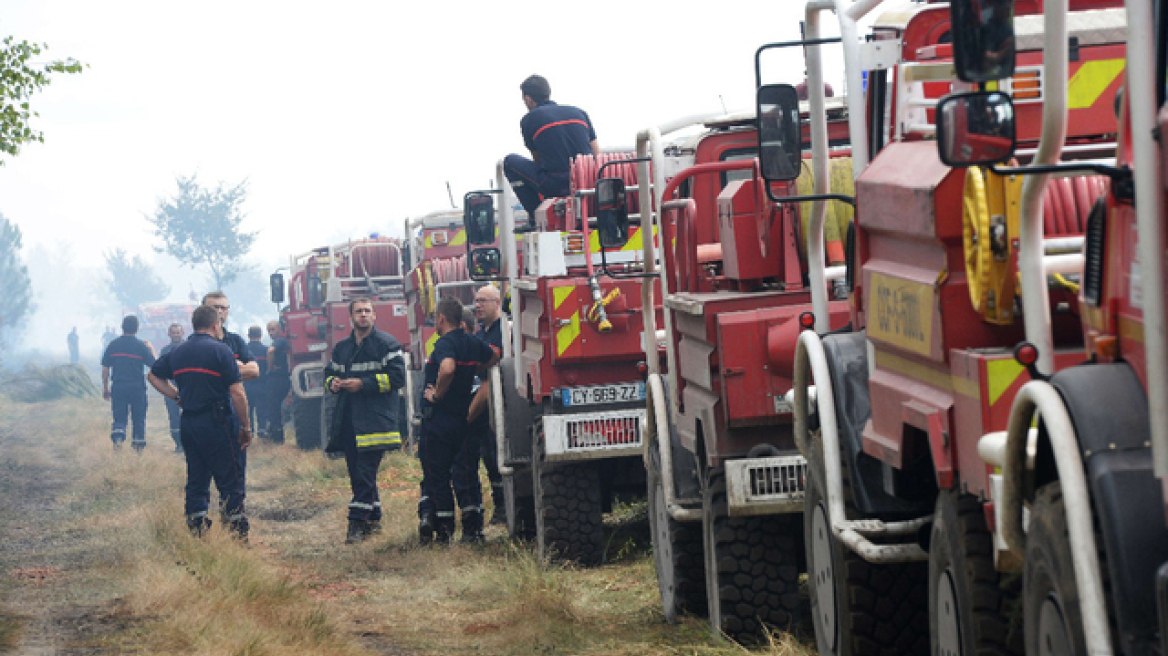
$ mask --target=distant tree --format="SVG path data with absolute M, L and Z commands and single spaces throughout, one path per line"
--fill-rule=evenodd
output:
M 241 206 L 247 196 L 246 181 L 230 187 L 220 183 L 215 189 L 203 188 L 193 176 L 177 178 L 178 192 L 175 197 L 160 200 L 154 215 L 147 218 L 154 226 L 154 234 L 162 240 L 163 246 L 154 248 L 158 252 L 166 252 L 191 268 L 205 265 L 209 267 L 215 289 L 221 289 L 234 280 L 245 267 L 242 259 L 250 251 L 257 233 L 241 231 L 241 223 L 244 217 Z
M 22 233 L 18 227 L 0 215 L 0 348 L 8 340 L 23 318 L 32 308 L 32 287 L 27 267 L 23 263 L 20 253 L 22 246 Z
M 32 96 L 50 83 L 50 74 L 55 73 L 73 74 L 82 72 L 82 64 L 71 58 L 40 64 L 30 62 L 49 47 L 45 44 L 38 44 L 15 40 L 11 35 L 0 41 L 0 153 L 15 157 L 23 145 L 29 142 L 43 142 L 43 133 L 30 127 L 29 120 L 40 115 L 30 109 L 29 101 Z M 0 158 L 0 167 L 5 162 Z
M 140 256 L 135 255 L 131 260 L 124 249 L 119 248 L 105 254 L 105 258 L 108 276 L 105 280 L 107 288 L 117 299 L 122 308 L 134 308 L 143 303 L 148 303 L 162 300 L 169 292 L 169 287 Z

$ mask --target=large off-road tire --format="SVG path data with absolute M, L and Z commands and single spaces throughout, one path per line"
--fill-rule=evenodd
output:
M 293 423 L 297 447 L 306 450 L 321 448 L 322 398 L 301 398 L 295 397 L 292 405 Z
M 831 530 L 824 485 L 825 481 L 821 439 L 813 434 L 808 461 L 809 470 L 804 517 L 812 617 L 820 656 L 876 656 L 925 655 L 929 654 L 928 619 L 928 563 L 877 565 L 866 562 L 835 538 Z M 855 517 L 846 467 L 844 471 L 844 501 L 849 517 Z
M 799 592 L 800 560 L 803 543 L 798 514 L 743 517 L 729 517 L 724 470 L 719 467 L 706 470 L 703 488 L 703 515 L 702 528 L 708 614 L 712 630 L 740 642 L 753 642 L 762 637 L 764 626 L 782 631 L 796 631 L 807 611 Z
M 1029 656 L 1085 656 L 1087 652 L 1078 590 L 1069 542 L 1065 505 L 1060 482 L 1055 481 L 1039 489 L 1032 507 L 1026 542 L 1024 586 L 1024 607 L 1025 653 Z M 1101 557 L 1100 565 L 1105 595 L 1109 584 L 1102 535 L 1096 530 L 1096 545 Z M 1117 634 L 1114 620 L 1110 615 L 1111 603 L 1107 603 L 1113 643 Z
M 504 477 L 504 495 L 506 506 L 508 533 L 512 540 L 529 541 L 536 538 L 536 522 L 534 505 L 532 477 L 531 472 L 527 471 Z
M 590 462 L 549 463 L 544 459 L 542 449 L 537 442 L 533 455 L 534 508 L 536 521 L 536 537 L 538 554 L 541 560 L 563 559 L 587 566 L 598 565 L 604 560 L 604 533 L 601 489 L 598 469 Z
M 657 443 L 649 445 L 649 457 L 647 477 L 648 509 L 653 555 L 665 619 L 672 624 L 682 614 L 705 615 L 707 611 L 706 588 L 704 567 L 702 525 L 698 522 L 680 522 L 673 519 L 668 512 L 662 480 L 661 459 Z
M 937 500 L 929 552 L 929 574 L 930 640 L 933 654 L 948 656 L 1021 656 L 1023 647 L 1020 620 L 1011 631 L 1010 614 L 1020 610 L 1020 575 L 1000 575 L 995 569 L 993 537 L 987 528 L 983 506 L 975 497 L 952 490 L 941 490 Z

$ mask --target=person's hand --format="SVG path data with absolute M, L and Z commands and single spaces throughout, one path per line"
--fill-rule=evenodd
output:
M 345 390 L 351 392 L 359 392 L 363 387 L 363 381 L 359 378 L 348 378 L 340 381 L 340 387 Z
M 109 390 L 107 389 L 103 389 L 102 396 L 104 400 L 109 400 L 111 399 L 111 395 Z
M 241 449 L 246 449 L 250 444 L 252 440 L 251 430 L 247 428 L 241 428 L 239 436 L 239 441 Z
M 330 391 L 335 394 L 340 392 L 341 388 L 341 380 L 337 378 L 330 379 L 329 387 Z
M 435 404 L 436 400 L 434 395 L 435 389 L 435 385 L 428 385 L 425 390 L 424 395 L 425 400 Z

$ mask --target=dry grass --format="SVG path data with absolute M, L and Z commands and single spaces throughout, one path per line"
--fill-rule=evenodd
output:
M 170 453 L 164 411 L 152 396 L 147 451 L 141 456 L 109 448 L 108 405 L 71 400 L 0 409 L 17 413 L 10 425 L 18 428 L 35 414 L 44 422 L 44 438 L 60 449 L 75 449 L 79 468 L 66 499 L 70 512 L 62 531 L 108 557 L 86 563 L 83 573 L 70 573 L 54 585 L 76 584 L 105 593 L 116 626 L 99 637 L 83 636 L 80 641 L 115 653 L 280 655 L 435 654 L 646 654 L 719 656 L 745 653 L 798 656 L 813 653 L 786 634 L 773 636 L 771 644 L 749 649 L 712 637 L 704 620 L 688 618 L 673 627 L 662 620 L 651 556 L 645 545 L 644 506 L 623 506 L 609 551 L 613 563 L 589 570 L 540 565 L 526 545 L 511 544 L 498 527 L 489 529 L 487 545 L 426 548 L 417 545 L 415 508 L 421 471 L 416 460 L 404 454 L 391 454 L 381 468 L 380 489 L 385 510 L 384 533 L 359 546 L 342 545 L 349 490 L 344 463 L 290 447 L 258 443 L 249 453 L 248 504 L 253 526 L 251 546 L 239 546 L 216 527 L 209 537 L 198 541 L 187 533 L 182 516 L 183 461 Z M 0 652 L 19 643 L 19 620 L 0 612 Z M 60 452 L 4 453 L 2 461 L 47 464 Z

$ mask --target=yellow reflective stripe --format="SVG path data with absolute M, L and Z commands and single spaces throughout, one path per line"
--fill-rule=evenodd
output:
M 365 447 L 392 445 L 401 443 L 400 433 L 396 431 L 392 432 L 365 434 L 356 436 L 356 441 L 358 448 Z
M 554 309 L 558 309 L 564 302 L 575 290 L 575 286 L 564 286 L 560 287 L 554 287 L 553 290 Z
M 1024 370 L 1024 367 L 1013 358 L 1003 358 L 987 362 L 987 372 L 988 376 L 987 387 L 991 406 L 997 403 L 1006 390 L 1010 388 Z
M 1125 63 L 1124 59 L 1086 61 L 1076 72 L 1068 82 L 1067 91 L 1067 103 L 1068 109 L 1081 109 L 1093 106 L 1101 95 L 1124 70 Z
M 337 377 L 333 376 L 328 376 L 325 378 L 324 385 L 326 389 L 327 389 L 331 387 L 331 381 L 335 379 Z
M 465 229 L 459 229 L 449 244 L 451 246 L 460 246 L 465 244 L 467 238 Z
M 580 317 L 578 311 L 573 314 L 569 323 L 560 328 L 556 335 L 557 355 L 561 357 L 580 335 Z
M 427 358 L 430 356 L 434 348 L 436 342 L 439 338 L 439 335 L 435 332 L 426 340 L 425 345 L 425 354 Z
M 391 389 L 391 384 L 389 378 L 387 374 L 377 374 L 375 377 L 377 381 L 380 393 L 388 393 Z

